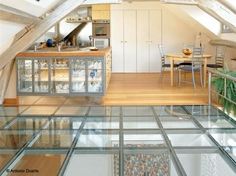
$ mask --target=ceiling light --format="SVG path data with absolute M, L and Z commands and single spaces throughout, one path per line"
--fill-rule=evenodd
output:
M 198 4 L 197 0 L 159 0 L 164 3 L 179 4 L 183 4 L 194 5 Z

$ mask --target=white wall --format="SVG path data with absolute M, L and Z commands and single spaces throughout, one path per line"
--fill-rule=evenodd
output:
M 0 55 L 11 45 L 14 39 L 15 35 L 16 34 L 24 28 L 26 26 L 23 24 L 21 24 L 8 21 L 2 20 L 0 20 Z
M 165 47 L 166 52 L 171 53 L 181 52 L 184 43 L 195 43 L 195 40 L 198 33 L 201 32 L 202 35 L 201 38 L 204 48 L 205 53 L 210 54 L 214 57 L 207 61 L 210 63 L 214 63 L 215 50 L 215 46 L 209 45 L 209 40 L 219 38 L 218 33 L 219 35 L 219 23 L 215 20 L 208 16 L 207 17 L 211 19 L 211 21 L 207 20 L 203 20 L 203 22 L 199 19 L 195 19 L 191 16 L 189 16 L 189 10 L 193 9 L 194 15 L 198 12 L 195 7 L 191 7 L 187 10 L 183 10 L 181 6 L 161 4 L 160 2 L 155 2 L 151 1 L 149 2 L 139 2 L 125 3 L 112 5 L 112 9 L 137 9 L 135 10 L 142 9 L 158 9 L 162 10 L 162 42 Z M 229 69 L 236 70 L 236 63 L 234 63 L 230 59 L 236 56 L 236 49 L 231 48 L 227 48 L 226 59 L 225 59 L 229 66 Z M 202 16 L 206 19 L 206 14 Z

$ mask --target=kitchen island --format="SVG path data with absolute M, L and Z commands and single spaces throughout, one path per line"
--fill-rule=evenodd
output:
M 17 95 L 65 95 L 94 96 L 101 96 L 105 94 L 108 87 L 111 75 L 111 48 L 107 48 L 96 51 L 90 51 L 89 48 L 81 49 L 80 50 L 71 48 L 63 49 L 59 52 L 54 49 L 56 48 L 45 48 L 47 49 L 42 49 L 35 52 L 33 51 L 28 51 L 20 53 L 16 56 L 17 66 Z

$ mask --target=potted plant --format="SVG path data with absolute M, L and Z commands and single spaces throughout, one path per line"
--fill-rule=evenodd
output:
M 217 76 L 212 79 L 212 84 L 216 91 L 217 92 L 222 95 L 224 95 L 225 91 L 226 90 L 226 98 L 219 96 L 219 103 L 223 105 L 224 110 L 228 113 L 231 113 L 236 114 L 236 105 L 233 103 L 231 102 L 236 102 L 236 82 L 232 80 L 227 79 L 226 82 L 226 89 L 224 87 L 225 82 L 224 78 L 220 77 L 221 76 Z M 225 74 L 226 75 L 233 76 L 231 77 L 236 77 L 236 72 L 234 71 L 230 71 L 226 69 L 220 69 L 217 71 L 219 71 Z M 232 101 L 229 101 L 230 100 Z

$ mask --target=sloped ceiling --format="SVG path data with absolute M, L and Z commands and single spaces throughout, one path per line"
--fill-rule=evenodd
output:
M 19 10 L 26 12 L 34 16 L 39 17 L 45 13 L 50 9 L 52 8 L 62 0 L 42 0 L 38 1 L 34 0 L 0 0 L 0 4 L 1 4 L 12 7 Z

